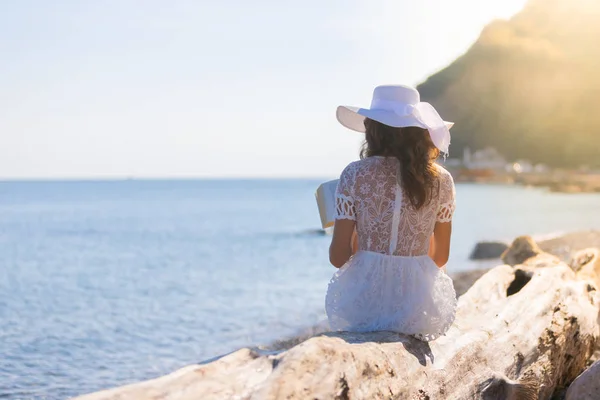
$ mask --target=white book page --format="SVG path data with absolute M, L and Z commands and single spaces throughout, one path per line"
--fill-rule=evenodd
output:
M 329 181 L 322 184 L 318 187 L 315 194 L 316 198 L 322 226 L 323 229 L 328 228 L 333 226 L 335 219 L 335 212 L 336 208 L 335 199 L 335 195 L 339 179 Z

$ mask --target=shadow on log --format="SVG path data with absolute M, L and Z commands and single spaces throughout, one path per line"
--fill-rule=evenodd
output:
M 506 263 L 514 264 L 495 267 L 480 278 L 459 300 L 455 323 L 445 336 L 433 342 L 426 343 L 405 335 L 389 332 L 358 333 L 332 332 L 313 337 L 287 350 L 274 354 L 264 354 L 248 349 L 243 349 L 206 364 L 190 366 L 158 379 L 83 396 L 79 400 L 154 399 L 390 399 L 507 399 L 511 400 L 550 399 L 555 391 L 564 390 L 584 369 L 598 342 L 599 332 L 598 321 L 600 298 L 597 291 L 600 272 L 597 252 L 572 264 L 575 268 L 540 250 L 530 238 L 518 238 L 505 254 Z

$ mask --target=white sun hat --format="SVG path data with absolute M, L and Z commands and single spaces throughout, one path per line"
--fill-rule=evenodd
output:
M 426 102 L 420 102 L 420 94 L 415 88 L 401 85 L 385 85 L 375 87 L 370 109 L 346 106 L 339 106 L 336 113 L 337 119 L 343 126 L 358 132 L 365 132 L 364 119 L 368 118 L 392 127 L 420 127 L 428 130 L 433 143 L 441 152 L 448 154 L 448 148 L 450 144 L 450 130 L 454 123 L 444 121 L 432 105 Z

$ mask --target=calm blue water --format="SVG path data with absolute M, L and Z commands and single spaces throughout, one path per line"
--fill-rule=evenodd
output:
M 66 397 L 154 377 L 246 345 L 267 343 L 324 320 L 323 304 L 326 287 L 333 270 L 326 261 L 329 238 L 312 232 L 320 226 L 313 193 L 320 180 L 285 180 L 231 181 L 9 182 L 0 183 L 0 398 L 18 399 Z M 565 195 L 509 186 L 459 185 L 450 271 L 476 267 L 466 260 L 474 242 L 484 239 L 510 239 L 519 234 L 545 234 L 600 227 L 600 195 Z

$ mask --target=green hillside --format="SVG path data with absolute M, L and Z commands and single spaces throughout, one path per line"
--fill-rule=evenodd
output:
M 457 123 L 452 130 L 451 156 L 460 156 L 465 145 L 475 149 L 491 146 L 496 148 L 510 160 L 525 159 L 558 167 L 576 167 L 582 165 L 600 167 L 600 0 L 532 0 L 520 13 L 508 21 L 495 21 L 485 28 L 476 43 L 461 57 L 446 68 L 427 79 L 419 88 L 424 101 L 429 101 L 438 108 L 443 117 Z

